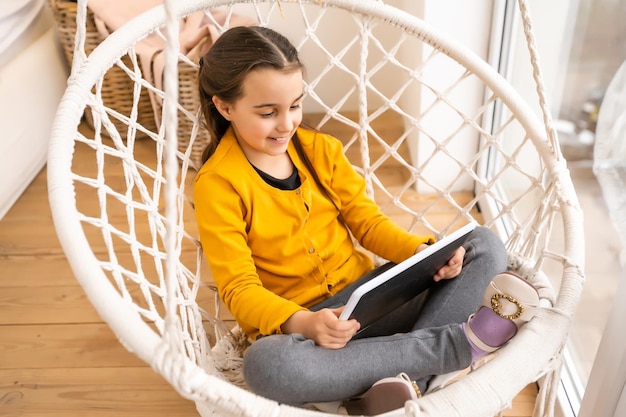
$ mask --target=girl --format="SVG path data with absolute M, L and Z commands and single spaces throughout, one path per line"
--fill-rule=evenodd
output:
M 208 146 L 194 185 L 196 215 L 201 241 L 221 298 L 253 343 L 246 353 L 243 372 L 250 390 L 276 401 L 296 405 L 359 397 L 360 412 L 377 413 L 401 407 L 406 399 L 415 398 L 409 379 L 420 392 L 425 390 L 431 376 L 468 368 L 472 361 L 501 346 L 515 334 L 519 325 L 529 319 L 528 308 L 524 317 L 502 313 L 507 308 L 519 312 L 537 301 L 537 292 L 521 278 L 506 272 L 506 253 L 502 242 L 486 228 L 476 228 L 468 241 L 434 277 L 432 288 L 353 337 L 361 325 L 354 320 L 339 320 L 338 316 L 352 291 L 372 276 L 373 260 L 353 245 L 351 235 L 367 250 L 397 264 L 433 242 L 432 236 L 414 236 L 392 222 L 365 193 L 365 182 L 344 157 L 340 141 L 328 135 L 302 128 L 303 66 L 293 45 L 277 32 L 261 27 L 235 27 L 224 33 L 200 61 L 199 86 L 202 113 L 213 140 Z M 479 306 L 490 282 L 489 296 L 497 285 L 509 289 L 499 307 Z

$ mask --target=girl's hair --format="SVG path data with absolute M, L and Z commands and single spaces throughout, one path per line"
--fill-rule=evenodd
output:
M 243 26 L 231 28 L 222 34 L 201 59 L 198 80 L 201 112 L 204 118 L 205 126 L 209 132 L 211 137 L 210 141 L 203 153 L 202 160 L 203 164 L 213 154 L 220 140 L 231 124 L 219 112 L 212 101 L 213 95 L 230 104 L 238 100 L 244 92 L 242 86 L 245 78 L 250 72 L 261 69 L 271 68 L 279 71 L 290 72 L 297 70 L 303 71 L 303 65 L 299 59 L 297 50 L 284 36 L 271 29 L 257 26 Z

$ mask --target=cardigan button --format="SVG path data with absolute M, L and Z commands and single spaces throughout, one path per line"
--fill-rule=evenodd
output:
M 295 191 L 298 196 L 301 192 L 301 190 L 300 189 L 296 189 L 296 191 Z
M 316 251 L 315 250 L 312 246 L 310 249 L 309 247 L 309 253 L 312 254 Z

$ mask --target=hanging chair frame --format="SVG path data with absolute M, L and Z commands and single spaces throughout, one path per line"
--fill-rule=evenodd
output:
M 289 415 L 333 415 L 286 406 L 257 396 L 226 381 L 216 372 L 209 372 L 187 357 L 170 340 L 179 338 L 177 319 L 167 322 L 165 335 L 161 336 L 132 308 L 105 274 L 86 237 L 75 197 L 75 177 L 71 171 L 75 137 L 82 116 L 92 97 L 91 92 L 111 66 L 139 40 L 152 33 L 172 17 L 178 19 L 198 10 L 241 2 L 226 0 L 191 0 L 184 2 L 171 2 L 170 17 L 165 7 L 158 7 L 134 19 L 113 33 L 87 57 L 82 53 L 78 42 L 71 76 L 53 127 L 48 163 L 50 204 L 57 233 L 73 271 L 95 308 L 116 334 L 124 346 L 162 374 L 181 395 L 194 401 L 202 415 L 268 416 Z M 399 28 L 462 64 L 492 90 L 513 113 L 540 154 L 550 174 L 548 180 L 555 184 L 556 202 L 562 215 L 566 237 L 563 250 L 564 266 L 562 279 L 553 306 L 545 301 L 551 299 L 548 289 L 544 293 L 544 307 L 495 358 L 457 383 L 407 404 L 406 409 L 388 414 L 395 416 L 488 416 L 501 411 L 529 382 L 540 380 L 549 394 L 537 407 L 535 415 L 551 415 L 560 366 L 560 356 L 571 318 L 583 284 L 582 262 L 584 258 L 582 216 L 565 162 L 560 155 L 556 141 L 508 82 L 480 58 L 457 42 L 416 17 L 377 1 L 326 0 L 303 0 L 299 3 L 342 9 L 372 17 Z M 532 278 L 540 279 L 536 264 L 522 256 L 510 262 L 520 270 L 529 272 Z M 81 17 L 80 9 L 85 10 L 84 2 L 79 2 L 79 21 Z M 175 307 L 169 306 L 168 315 L 177 313 Z M 207 367 L 212 370 L 211 359 L 207 358 Z M 182 176 L 187 167 L 183 164 Z M 154 135 L 153 140 L 163 140 Z

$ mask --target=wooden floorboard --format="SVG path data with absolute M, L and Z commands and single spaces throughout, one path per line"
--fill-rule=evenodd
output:
M 186 417 L 197 416 L 194 404 L 183 398 L 158 374 L 123 347 L 92 306 L 74 277 L 56 235 L 47 199 L 46 173 L 45 168 L 37 177 L 0 223 L 0 417 L 70 417 L 74 416 L 115 417 Z M 512 409 L 504 412 L 504 416 L 531 417 L 536 395 L 536 386 L 532 383 L 514 400 Z M 202 304 L 212 304 L 208 294 L 202 294 Z M 78 160 L 85 170 L 90 169 L 89 162 Z M 429 204 L 425 199 L 415 204 Z M 443 222 L 447 215 L 443 211 L 441 217 Z M 96 246 L 94 250 L 102 252 L 102 248 Z
M 153 417 L 157 416 L 182 417 L 196 416 L 195 404 L 180 397 L 162 377 L 146 366 L 103 366 L 101 367 L 81 367 L 28 368 L 5 370 L 0 368 L 0 415 L 7 417 L 122 417 L 126 416 L 139 417 Z

